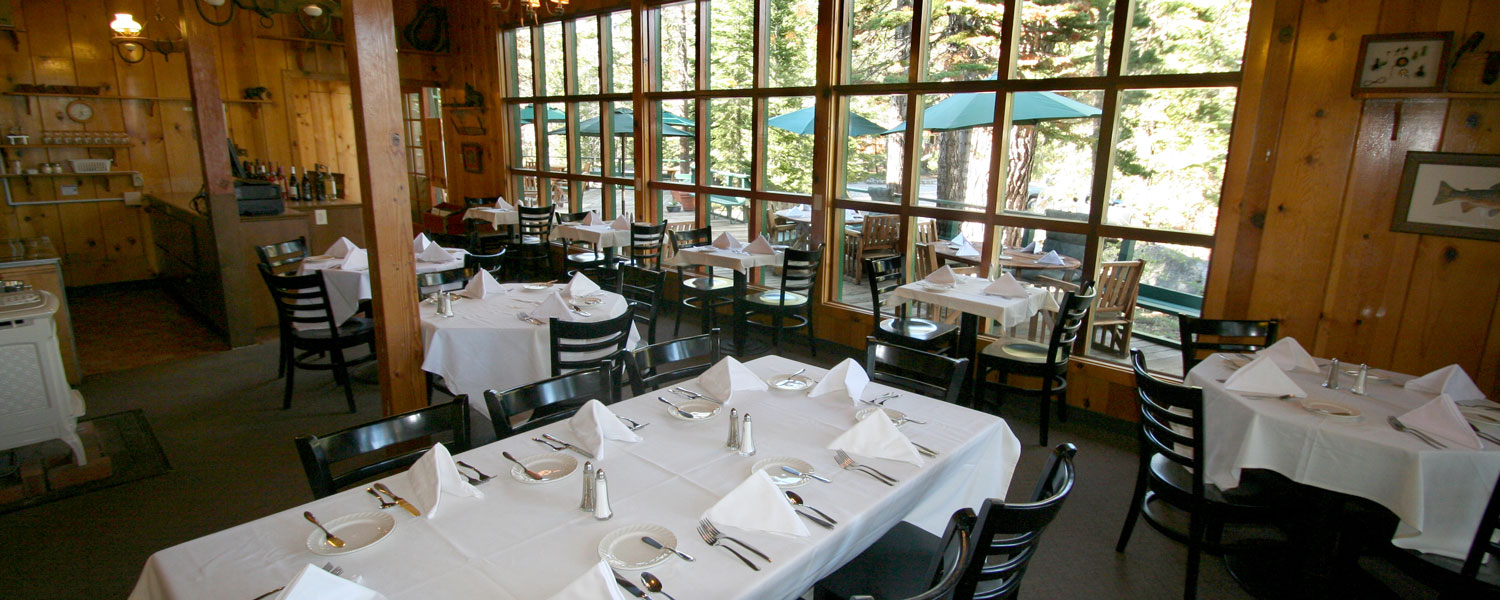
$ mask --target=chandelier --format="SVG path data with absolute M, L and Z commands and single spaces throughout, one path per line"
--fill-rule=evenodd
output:
M 503 13 L 510 12 L 513 6 L 518 6 L 521 10 L 522 23 L 529 17 L 535 23 L 544 12 L 548 16 L 555 16 L 563 13 L 569 4 L 569 0 L 491 0 L 490 5 L 492 10 Z
M 172 53 L 186 51 L 186 42 L 180 29 L 173 25 L 172 29 L 176 37 L 152 38 L 147 32 L 147 26 L 135 21 L 131 13 L 115 13 L 115 19 L 109 24 L 112 31 L 111 42 L 120 58 L 130 64 L 138 63 L 145 59 L 147 50 L 158 52 L 166 59 Z M 165 29 L 167 25 L 160 11 L 158 0 L 153 21 L 158 29 Z
M 341 5 L 335 0 L 193 0 L 200 15 L 206 22 L 216 26 L 224 26 L 230 24 L 237 10 L 246 10 L 258 15 L 260 26 L 270 29 L 274 27 L 275 23 L 272 17 L 277 14 L 293 14 L 308 33 L 318 35 L 326 34 L 331 30 L 332 20 L 341 17 Z

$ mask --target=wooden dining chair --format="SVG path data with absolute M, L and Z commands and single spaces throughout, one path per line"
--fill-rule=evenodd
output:
M 1092 327 L 1099 337 L 1099 344 L 1123 356 L 1129 351 L 1134 321 L 1134 314 L 1139 292 L 1139 284 L 1146 261 L 1138 259 L 1131 261 L 1102 262 L 1097 282 L 1099 296 L 1094 309 Z
M 295 444 L 311 489 L 315 498 L 324 498 L 354 484 L 409 467 L 436 443 L 442 442 L 452 454 L 469 450 L 471 443 L 468 398 L 461 395 L 448 402 L 385 418 L 325 435 L 303 435 L 295 438 Z M 340 466 L 340 473 L 334 474 L 335 465 L 351 465 L 347 470 Z
M 633 312 L 637 323 L 644 325 L 647 330 L 647 344 L 656 344 L 656 329 L 660 309 L 664 301 L 665 272 L 622 263 L 617 269 L 618 288 L 617 292 L 623 296 Z
M 1066 393 L 1067 383 L 1067 368 L 1074 344 L 1085 323 L 1096 294 L 1093 281 L 1085 281 L 1078 292 L 1068 292 L 1061 303 L 1048 344 L 1044 345 L 1022 338 L 1002 338 L 986 346 L 978 355 L 975 398 L 976 405 L 987 401 L 983 392 L 988 386 L 999 389 L 998 397 L 993 403 L 998 407 L 1010 394 L 1038 398 L 1040 414 L 1040 445 L 1047 445 L 1051 410 L 1049 405 L 1052 398 L 1056 397 L 1059 420 L 1065 421 L 1067 413 Z M 1012 375 L 1019 375 L 1040 380 L 1040 387 L 1034 388 L 1010 384 L 1008 378 Z M 999 383 L 986 382 L 989 372 L 998 372 Z
M 956 346 L 958 327 L 950 323 L 939 323 L 929 319 L 907 315 L 908 302 L 900 302 L 893 317 L 887 319 L 882 313 L 884 298 L 892 295 L 895 289 L 907 283 L 905 275 L 905 256 L 865 259 L 864 270 L 871 294 L 871 308 L 875 319 L 874 337 L 892 343 L 941 354 L 951 352 Z
M 626 365 L 633 393 L 639 395 L 701 374 L 719 362 L 721 357 L 720 330 L 716 328 L 705 334 L 653 344 L 629 352 L 630 359 Z
M 884 342 L 872 336 L 867 338 L 865 369 L 871 380 L 925 396 L 941 399 L 950 403 L 957 403 L 961 394 L 964 377 L 968 374 L 969 358 L 954 358 Z
M 665 236 L 668 223 L 664 220 L 657 224 L 641 223 L 631 223 L 630 245 L 626 248 L 626 255 L 620 259 L 622 263 L 653 270 L 661 270 L 661 263 L 665 246 Z
M 255 248 L 260 263 L 265 264 L 271 269 L 272 273 L 279 275 L 287 273 L 295 273 L 300 267 L 301 263 L 308 255 L 308 248 L 305 236 L 274 244 L 257 246 Z
M 623 369 L 622 355 L 625 351 L 634 320 L 632 307 L 627 306 L 622 315 L 599 321 L 564 321 L 554 317 L 549 320 L 549 345 L 552 376 L 557 376 L 569 371 L 591 368 L 607 361 L 614 361 L 615 367 Z
M 733 303 L 734 286 L 732 278 L 716 276 L 714 268 L 709 266 L 677 266 L 678 282 L 678 301 L 673 336 L 680 335 L 683 308 L 698 310 L 701 316 L 701 332 L 717 326 L 717 310 Z M 689 248 L 711 245 L 713 239 L 711 225 L 684 231 L 670 231 L 674 255 L 680 253 Z
M 555 206 L 548 205 L 543 207 L 517 206 L 518 216 L 517 235 L 508 251 L 516 268 L 511 270 L 521 277 L 548 277 L 552 272 L 550 245 L 550 237 Z
M 451 292 L 463 289 L 467 282 L 466 268 L 462 267 L 453 269 L 417 274 L 416 278 L 419 300 L 435 293 L 445 291 Z
M 281 338 L 278 372 L 286 377 L 282 410 L 290 409 L 296 370 L 332 370 L 336 383 L 343 386 L 350 414 L 357 412 L 347 367 L 375 359 L 374 321 L 353 315 L 341 324 L 335 322 L 323 275 L 316 272 L 305 275 L 275 275 L 267 264 L 258 264 L 258 268 L 268 288 L 277 312 L 279 333 Z M 361 345 L 368 347 L 368 354 L 352 360 L 346 358 L 345 351 Z M 312 329 L 298 328 L 299 324 L 320 327 Z
M 606 404 L 612 404 L 620 400 L 620 382 L 616 363 L 606 360 L 592 368 L 584 369 L 503 391 L 485 390 L 484 398 L 497 439 L 502 439 L 571 417 L 586 402 L 595 398 Z M 526 420 L 517 422 L 524 415 Z
M 862 228 L 856 233 L 846 233 L 845 242 L 845 254 L 846 274 L 854 276 L 856 285 L 862 282 L 863 276 L 860 267 L 865 259 L 901 255 L 898 248 L 900 233 L 900 215 L 867 215 L 864 219 Z
M 1249 353 L 1264 349 L 1276 341 L 1279 321 L 1275 319 L 1263 320 L 1242 320 L 1204 319 L 1187 315 L 1178 315 L 1184 375 L 1210 354 L 1217 353 Z
M 814 589 L 814 600 L 896 600 L 944 600 L 957 597 L 952 593 L 972 564 L 973 549 L 972 534 L 978 520 L 972 508 L 962 508 L 953 513 L 942 537 L 934 536 L 923 531 L 909 532 L 910 524 L 903 521 L 853 561 L 818 583 Z M 923 534 L 916 543 L 903 538 Z M 887 537 L 903 539 L 886 543 Z
M 1168 537 L 1189 546 L 1183 597 L 1188 600 L 1196 598 L 1199 564 L 1203 550 L 1222 553 L 1253 549 L 1263 551 L 1275 549 L 1266 542 L 1285 542 L 1281 535 L 1268 539 L 1241 539 L 1232 545 L 1223 542 L 1222 529 L 1226 523 L 1242 522 L 1271 524 L 1280 509 L 1275 491 L 1260 488 L 1256 478 L 1242 478 L 1241 484 L 1229 493 L 1206 481 L 1203 399 L 1203 389 L 1164 381 L 1148 373 L 1144 354 L 1137 349 L 1131 351 L 1139 408 L 1138 439 L 1139 443 L 1137 479 L 1125 522 L 1116 546 L 1116 552 L 1124 552 L 1138 517 Z M 1153 501 L 1162 502 L 1188 515 L 1187 532 L 1176 530 L 1167 516 L 1150 506 Z
M 747 295 L 744 302 L 746 313 L 737 317 L 737 326 L 755 323 L 751 319 L 752 315 L 761 314 L 769 316 L 773 344 L 776 353 L 780 354 L 782 333 L 789 329 L 805 328 L 809 351 L 816 358 L 813 297 L 816 291 L 824 245 L 820 243 L 810 250 L 784 250 L 780 288 Z M 785 322 L 789 319 L 793 320 L 790 326 Z

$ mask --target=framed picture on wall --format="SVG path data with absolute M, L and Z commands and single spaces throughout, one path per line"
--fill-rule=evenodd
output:
M 1365 35 L 1362 40 L 1353 89 L 1354 96 L 1372 92 L 1391 93 L 1395 92 L 1426 93 L 1443 91 L 1453 31 L 1437 32 Z
M 1397 199 L 1392 227 L 1394 231 L 1500 241 L 1500 155 L 1426 152 L 1408 152 Z
M 483 152 L 483 148 L 480 144 L 474 143 L 463 143 L 461 146 L 461 154 L 463 167 L 466 172 L 473 173 L 483 173 L 483 163 L 482 158 Z

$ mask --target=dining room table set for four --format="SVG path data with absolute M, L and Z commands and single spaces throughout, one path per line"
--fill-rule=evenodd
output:
M 565 240 L 589 243 L 608 252 L 615 248 L 628 246 L 631 242 L 631 220 L 628 215 L 622 214 L 612 221 L 604 221 L 596 211 L 589 211 L 582 221 L 575 223 L 562 223 L 553 228 L 552 237 Z
M 463 215 L 463 221 L 474 220 L 486 222 L 497 228 L 519 225 L 519 214 L 511 204 L 502 198 L 497 198 L 494 206 L 476 206 L 468 208 Z
M 734 311 L 732 345 L 731 354 L 742 354 L 745 347 L 746 327 L 738 316 L 746 313 L 744 303 L 747 291 L 749 270 L 756 267 L 781 266 L 785 253 L 786 246 L 775 246 L 762 234 L 749 243 L 743 243 L 730 233 L 726 232 L 716 237 L 710 245 L 683 248 L 663 263 L 671 267 L 704 266 L 732 269 L 733 275 Z
M 661 592 L 684 598 L 780 598 L 797 596 L 858 553 L 864 540 L 872 539 L 903 518 L 930 531 L 942 531 L 952 510 L 1006 494 L 1021 446 L 1002 419 L 873 383 L 852 359 L 828 371 L 770 355 L 744 364 L 727 356 L 696 379 L 608 406 L 592 399 L 567 419 L 466 452 L 456 459 L 439 443 L 403 473 L 158 552 L 149 559 L 131 598 L 254 597 L 280 585 L 276 598 L 623 598 Z M 323 556 L 337 556 L 342 576 L 316 566 Z M 302 514 L 336 515 L 311 528 Z M 489 475 L 506 465 L 509 475 Z

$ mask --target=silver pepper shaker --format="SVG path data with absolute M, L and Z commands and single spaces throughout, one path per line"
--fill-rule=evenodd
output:
M 1340 388 L 1339 379 L 1341 369 L 1341 365 L 1339 360 L 1335 358 L 1331 360 L 1329 375 L 1321 387 L 1336 390 Z
M 752 456 L 756 454 L 755 446 L 753 441 L 752 422 L 750 415 L 746 413 L 743 418 L 743 421 L 739 435 L 740 436 L 738 449 L 740 456 Z
M 1361 363 L 1356 377 L 1356 381 L 1351 391 L 1353 393 L 1359 395 L 1365 395 L 1366 393 L 1365 386 L 1368 375 L 1368 364 Z
M 452 309 L 452 295 L 446 292 L 439 292 L 437 298 L 438 309 L 437 310 L 438 314 L 445 317 L 453 317 L 454 313 Z
M 594 516 L 596 520 L 607 520 L 611 518 L 613 514 L 609 502 L 606 477 L 603 469 L 598 469 L 595 474 L 594 495 Z
M 590 460 L 586 461 L 584 466 L 583 475 L 583 490 L 582 499 L 579 507 L 581 511 L 590 512 L 594 512 L 594 489 L 595 469 Z
M 738 410 L 732 407 L 729 417 L 729 429 L 726 447 L 732 449 L 739 449 L 740 445 L 740 431 L 738 419 Z

